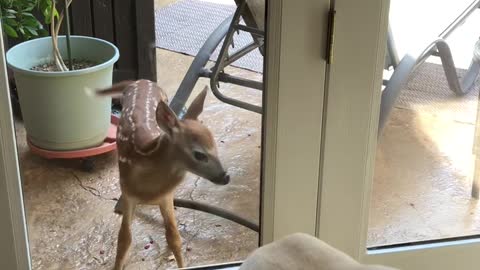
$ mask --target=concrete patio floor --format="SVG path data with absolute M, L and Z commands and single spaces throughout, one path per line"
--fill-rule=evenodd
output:
M 396 108 L 393 112 L 390 120 L 378 145 L 373 190 L 371 200 L 368 239 L 368 246 L 376 246 L 471 235 L 480 233 L 480 206 L 477 200 L 471 197 L 472 178 L 474 167 L 474 161 L 472 153 L 474 125 L 452 121 L 434 115 Z

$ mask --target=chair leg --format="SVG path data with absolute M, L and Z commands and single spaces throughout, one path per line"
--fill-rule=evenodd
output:
M 460 96 L 469 93 L 472 89 L 480 71 L 480 59 L 474 56 L 470 65 L 466 73 L 460 81 L 459 78 L 448 43 L 444 40 L 436 40 L 436 46 L 439 52 L 439 55 L 441 59 L 443 68 L 446 76 L 449 87 L 455 93 Z M 480 42 L 476 42 L 474 50 L 475 51 L 479 50 Z
M 412 56 L 407 54 L 402 59 L 398 65 L 395 70 L 382 93 L 378 133 L 379 138 L 383 129 L 388 119 L 390 113 L 394 105 L 396 100 L 400 93 L 404 85 L 408 80 L 409 77 L 413 70 L 417 60 L 416 58 Z
M 478 200 L 479 199 L 480 187 L 480 159 L 478 158 L 476 158 L 475 163 L 474 172 L 471 195 L 473 198 Z

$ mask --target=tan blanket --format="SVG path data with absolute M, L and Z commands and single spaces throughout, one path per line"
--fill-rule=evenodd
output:
M 260 269 L 265 270 L 396 270 L 393 268 L 376 265 L 364 265 L 359 263 L 344 253 L 337 250 L 318 239 L 309 235 L 301 233 L 296 233 L 262 247 L 253 252 L 244 262 L 239 270 L 256 270 Z

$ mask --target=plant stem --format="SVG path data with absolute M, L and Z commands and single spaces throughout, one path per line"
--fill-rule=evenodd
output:
M 55 18 L 54 14 L 55 6 L 55 1 L 53 1 L 52 4 L 51 15 L 51 19 L 50 30 L 52 38 L 52 46 L 54 62 L 59 70 L 62 70 L 62 67 L 59 61 L 57 54 L 57 47 L 55 33 L 55 24 L 54 22 Z
M 54 62 L 58 70 L 63 71 L 68 71 L 68 69 L 65 65 L 64 63 L 58 47 L 58 33 L 59 27 L 55 27 L 55 12 L 54 14 L 55 8 L 55 1 L 52 1 L 51 27 L 51 31 L 53 50 Z
M 66 34 L 67 48 L 69 63 L 69 70 L 73 70 L 73 64 L 71 52 L 70 33 L 70 23 L 69 12 L 68 8 L 70 3 L 69 2 L 68 0 L 64 0 L 64 3 L 65 9 L 64 9 L 66 21 Z

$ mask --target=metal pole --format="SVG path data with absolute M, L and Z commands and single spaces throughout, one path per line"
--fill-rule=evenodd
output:
M 196 201 L 174 198 L 174 205 L 177 207 L 187 208 L 189 209 L 198 210 L 203 212 L 212 214 L 226 219 L 246 227 L 256 232 L 259 232 L 259 225 L 254 222 L 239 216 L 231 212 L 218 207 L 217 207 Z

